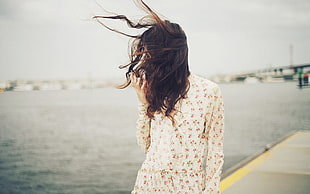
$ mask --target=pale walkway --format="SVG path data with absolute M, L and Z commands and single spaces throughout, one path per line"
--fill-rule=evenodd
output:
M 222 194 L 310 194 L 310 131 L 298 131 L 255 159 L 221 181 L 221 186 Z

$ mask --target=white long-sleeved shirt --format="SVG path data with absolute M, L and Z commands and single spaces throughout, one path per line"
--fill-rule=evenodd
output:
M 155 113 L 155 118 L 151 120 L 146 116 L 146 107 L 139 105 L 139 117 L 137 121 L 137 128 L 136 135 L 138 144 L 146 154 L 146 158 L 141 168 L 138 173 L 134 189 L 131 193 L 162 193 L 215 194 L 220 193 L 219 188 L 224 156 L 223 152 L 224 130 L 224 106 L 221 91 L 217 84 L 201 77 L 191 74 L 189 78 L 190 84 L 190 88 L 187 94 L 187 98 L 180 100 L 175 107 L 177 110 L 174 115 L 175 124 L 173 125 L 170 119 L 159 113 Z

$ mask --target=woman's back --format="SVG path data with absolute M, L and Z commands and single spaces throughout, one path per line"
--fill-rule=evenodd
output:
M 175 124 L 161 113 L 155 114 L 153 120 L 146 119 L 145 108 L 140 107 L 140 116 L 137 122 L 137 137 L 138 143 L 146 153 L 146 159 L 139 171 L 134 191 L 131 193 L 150 193 L 154 192 L 173 193 L 217 193 L 223 161 L 223 115 L 224 113 L 221 92 L 216 84 L 206 79 L 201 78 L 195 75 L 189 75 L 190 88 L 186 98 L 179 101 L 175 108 L 174 118 Z

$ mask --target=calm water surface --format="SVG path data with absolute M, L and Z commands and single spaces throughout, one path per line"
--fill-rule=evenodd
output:
M 129 193 L 133 187 L 137 171 L 144 159 L 144 155 L 136 144 L 135 133 L 135 123 L 137 116 L 137 102 L 133 89 L 119 90 L 111 88 L 104 89 L 82 90 L 11 92 L 0 94 L 0 193 Z M 273 142 L 294 130 L 310 130 L 310 89 L 298 90 L 295 83 L 275 83 L 273 84 L 221 84 L 225 105 L 225 161 L 224 170 L 262 149 L 265 145 Z

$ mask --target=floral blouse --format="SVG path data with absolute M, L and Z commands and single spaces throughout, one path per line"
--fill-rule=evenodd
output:
M 173 125 L 170 119 L 159 113 L 155 113 L 155 118 L 151 120 L 146 116 L 146 107 L 139 105 L 139 117 L 137 121 L 137 128 L 136 135 L 138 144 L 146 154 L 146 158 L 138 172 L 134 188 L 132 194 L 168 193 L 179 194 L 215 194 L 220 193 L 220 177 L 222 170 L 224 154 L 223 155 L 224 109 L 222 95 L 218 85 L 206 79 L 191 74 L 189 78 L 190 84 L 190 88 L 187 94 L 187 98 L 181 100 L 176 104 L 174 116 L 175 124 Z

